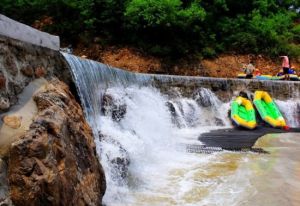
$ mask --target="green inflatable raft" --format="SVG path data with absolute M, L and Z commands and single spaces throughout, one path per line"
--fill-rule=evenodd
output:
M 260 115 L 263 120 L 269 124 L 274 127 L 279 127 L 283 128 L 286 127 L 286 123 L 283 117 L 278 108 L 268 93 L 263 91 L 256 91 L 254 97 L 254 104 Z
M 247 99 L 240 96 L 239 96 L 232 102 L 231 107 L 231 118 L 237 125 L 250 129 L 254 129 L 256 126 L 256 120 L 254 108 L 251 102 Z

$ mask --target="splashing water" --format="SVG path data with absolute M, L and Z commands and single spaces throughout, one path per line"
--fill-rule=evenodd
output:
M 188 153 L 179 145 L 186 144 L 202 144 L 198 140 L 199 135 L 212 129 L 231 126 L 228 117 L 229 103 L 221 102 L 212 91 L 202 88 L 195 92 L 196 95 L 192 98 L 183 97 L 179 94 L 175 97 L 171 97 L 160 92 L 158 88 L 152 86 L 154 76 L 148 75 L 131 73 L 109 67 L 99 63 L 87 60 L 82 60 L 71 55 L 64 54 L 71 67 L 77 85 L 87 118 L 93 130 L 98 153 L 106 174 L 107 184 L 107 189 L 103 202 L 108 205 L 195 205 L 249 205 L 249 199 L 258 193 L 259 183 L 253 186 L 250 179 L 255 177 L 256 171 L 248 165 L 256 161 L 258 154 L 246 153 L 221 152 L 209 155 Z M 285 115 L 292 118 L 295 111 L 293 102 L 284 102 L 276 101 L 280 108 L 290 107 L 291 111 L 285 110 Z M 299 125 L 294 118 L 290 124 Z
M 295 99 L 292 99 L 284 101 L 277 100 L 275 101 L 278 106 L 280 110 L 283 114 L 286 120 L 287 120 L 287 124 L 291 127 L 300 127 L 300 100 Z

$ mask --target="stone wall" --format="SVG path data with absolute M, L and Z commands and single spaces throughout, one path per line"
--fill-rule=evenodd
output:
M 37 78 L 48 78 L 56 76 L 68 84 L 71 84 L 72 80 L 69 68 L 68 67 L 59 51 L 56 51 L 12 39 L 0 35 L 0 114 L 5 111 L 6 111 L 13 105 L 17 104 L 17 95 L 21 93 L 27 84 Z
M 300 81 L 281 81 L 259 80 L 237 79 L 218 78 L 198 77 L 190 77 L 170 76 L 154 75 L 154 86 L 160 89 L 163 93 L 170 94 L 172 93 L 172 90 L 180 91 L 181 94 L 188 97 L 192 97 L 197 91 L 200 87 L 211 89 L 218 96 L 224 101 L 230 101 L 234 95 L 237 95 L 239 91 L 245 91 L 254 92 L 257 90 L 261 90 L 269 92 L 273 98 L 284 100 L 292 98 L 300 98 Z

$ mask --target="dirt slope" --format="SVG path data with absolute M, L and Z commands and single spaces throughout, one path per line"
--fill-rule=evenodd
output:
M 135 48 L 121 47 L 123 48 L 112 47 L 104 48 L 96 44 L 86 48 L 82 46 L 78 46 L 74 51 L 76 55 L 99 61 L 112 66 L 135 72 L 150 73 L 172 74 L 179 75 L 199 76 L 222 77 L 236 77 L 237 74 L 242 72 L 242 64 L 248 64 L 251 59 L 254 63 L 254 66 L 259 69 L 264 74 L 275 75 L 279 70 L 281 66 L 281 62 L 280 58 L 273 60 L 267 57 L 260 55 L 228 55 L 230 54 L 222 55 L 214 59 L 192 59 L 194 60 L 186 59 L 182 59 L 175 61 L 166 60 L 144 54 Z M 293 65 L 292 66 L 296 68 L 297 73 L 300 73 L 300 66 L 299 61 L 292 60 Z

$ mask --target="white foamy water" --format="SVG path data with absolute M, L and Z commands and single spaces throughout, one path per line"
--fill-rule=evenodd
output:
M 198 138 L 201 133 L 219 128 L 230 127 L 230 122 L 228 118 L 229 103 L 221 102 L 213 92 L 200 87 L 193 98 L 182 97 L 179 93 L 176 97 L 170 97 L 161 93 L 158 89 L 151 87 L 153 78 L 148 75 L 140 75 L 114 69 L 102 64 L 93 61 L 81 60 L 73 56 L 65 55 L 72 69 L 88 121 L 92 128 L 96 138 L 97 151 L 106 174 L 107 188 L 103 201 L 108 206 L 157 206 L 182 205 L 186 206 L 207 205 L 211 206 L 244 205 L 271 205 L 284 205 L 291 200 L 297 203 L 297 199 L 290 198 L 288 191 L 274 189 L 267 180 L 268 176 L 263 170 L 267 170 L 277 185 L 289 183 L 288 188 L 296 195 L 299 186 L 290 184 L 292 178 L 283 178 L 298 171 L 293 167 L 296 161 L 288 161 L 293 158 L 292 153 L 273 153 L 275 149 L 271 143 L 262 144 L 260 145 L 273 155 L 248 152 L 220 152 L 212 154 L 203 154 L 187 153 L 182 145 L 189 144 L 202 145 Z M 286 117 L 290 126 L 299 126 L 298 110 L 299 99 L 288 101 L 276 101 Z M 281 142 L 287 141 L 284 136 L 276 135 Z M 299 156 L 299 151 L 295 148 L 294 153 Z M 300 135 L 293 134 L 289 140 Z M 287 147 L 298 147 L 298 145 L 287 145 Z M 101 108 L 107 103 L 105 111 Z M 271 199 L 275 195 L 277 202 Z M 102 98 L 106 95 L 106 101 Z M 163 76 L 158 77 L 163 80 Z M 264 187 L 267 183 L 269 187 Z
M 100 119 L 99 129 L 104 136 L 110 137 L 119 142 L 118 146 L 111 142 L 101 143 L 102 157 L 108 154 L 110 158 L 102 160 L 107 171 L 111 169 L 110 161 L 113 155 L 120 156 L 118 149 L 120 144 L 127 152 L 130 160 L 129 171 L 129 180 L 124 184 L 120 184 L 119 180 L 112 176 L 107 176 L 108 184 L 107 193 L 104 198 L 104 202 L 110 205 L 142 205 L 141 198 L 152 199 L 144 205 L 149 205 L 152 200 L 158 198 L 159 202 L 153 204 L 162 205 L 164 200 L 166 204 L 182 204 L 182 198 L 187 192 L 191 185 L 197 185 L 198 183 L 190 181 L 193 168 L 197 168 L 200 165 L 208 163 L 213 156 L 189 154 L 184 150 L 177 149 L 179 144 L 201 144 L 197 139 L 200 134 L 216 127 L 213 123 L 215 118 L 214 116 L 207 115 L 207 111 L 202 110 L 195 100 L 184 98 L 174 100 L 174 105 L 180 105 L 181 109 L 175 111 L 179 113 L 175 118 L 180 118 L 185 127 L 178 127 L 172 121 L 171 113 L 166 103 L 170 100 L 154 88 L 148 87 L 137 87 L 133 86 L 125 89 L 118 87 L 108 89 L 104 94 L 110 96 L 117 100 L 118 103 L 127 105 L 126 114 L 120 122 L 116 122 L 110 117 L 105 116 Z M 171 178 L 180 170 L 191 170 L 191 174 L 186 174 L 180 182 L 176 182 Z M 224 108 L 228 109 L 228 104 L 224 104 Z M 106 174 L 115 175 L 113 171 Z M 177 184 L 169 188 L 169 184 Z M 222 125 L 228 124 L 227 119 Z M 213 110 L 213 106 L 209 109 Z M 217 113 L 217 109 L 213 112 Z
M 300 99 L 291 99 L 289 100 L 283 101 L 277 100 L 275 101 L 279 108 L 282 113 L 287 121 L 287 124 L 291 127 L 300 127 Z

